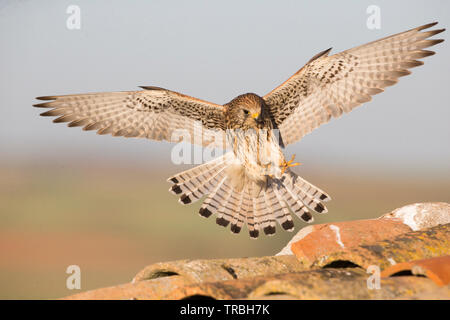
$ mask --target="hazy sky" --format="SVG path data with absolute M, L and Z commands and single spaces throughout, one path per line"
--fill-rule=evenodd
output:
M 221 104 L 242 93 L 253 92 L 263 95 L 286 79 L 318 52 L 332 46 L 334 53 L 433 21 L 440 21 L 439 27 L 450 27 L 450 1 L 189 1 L 79 1 L 12 1 L 0 0 L 0 99 L 2 114 L 0 118 L 0 154 L 2 158 L 42 161 L 71 156 L 103 161 L 118 158 L 125 160 L 169 161 L 171 144 L 145 140 L 114 138 L 50 123 L 50 119 L 37 116 L 43 109 L 32 108 L 35 96 L 103 91 L 134 90 L 139 85 L 157 85 Z M 286 154 L 296 153 L 299 162 L 366 167 L 405 168 L 423 170 L 440 170 L 448 175 L 450 171 L 450 105 L 450 52 L 448 40 L 432 48 L 438 53 L 424 60 L 425 66 L 414 69 L 412 74 L 352 113 L 321 127 L 287 150 Z M 68 5 L 78 5 L 81 10 L 81 30 L 69 30 L 66 26 Z M 381 30 L 369 30 L 366 25 L 368 5 L 378 5 L 381 10 Z M 448 31 L 438 36 L 448 38 Z

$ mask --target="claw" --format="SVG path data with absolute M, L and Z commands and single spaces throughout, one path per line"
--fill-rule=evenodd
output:
M 291 158 L 292 159 L 288 161 L 284 160 L 281 166 L 282 167 L 281 170 L 283 175 L 289 167 L 293 167 L 296 166 L 301 165 L 301 163 L 295 162 L 295 163 L 293 162 L 295 158 L 295 154 L 293 154 Z

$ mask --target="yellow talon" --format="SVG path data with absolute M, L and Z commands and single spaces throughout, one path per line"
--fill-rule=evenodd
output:
M 297 162 L 293 163 L 296 155 L 294 153 L 291 158 L 292 159 L 288 161 L 284 160 L 282 166 L 282 174 L 284 174 L 286 170 L 290 167 L 292 167 L 297 166 L 302 164 Z

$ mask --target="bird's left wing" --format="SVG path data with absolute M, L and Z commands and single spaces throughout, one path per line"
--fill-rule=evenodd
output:
M 331 49 L 325 50 L 314 57 L 301 69 L 281 85 L 263 97 L 274 121 L 280 132 L 283 144 L 287 145 L 297 141 L 317 127 L 329 121 L 331 117 L 338 117 L 344 112 L 348 112 L 363 103 L 371 100 L 371 96 L 382 92 L 385 87 L 395 84 L 400 77 L 410 74 L 409 68 L 415 67 L 423 64 L 419 59 L 435 53 L 423 49 L 442 42 L 442 39 L 426 39 L 428 38 L 445 30 L 445 29 L 426 31 L 421 31 L 434 26 L 437 22 L 419 27 L 330 56 L 327 55 Z
M 53 109 L 41 114 L 43 116 L 58 116 L 53 122 L 68 122 L 68 127 L 82 126 L 84 130 L 96 130 L 98 134 L 110 134 L 114 136 L 136 137 L 175 142 L 183 137 L 183 141 L 208 146 L 223 146 L 225 127 L 223 113 L 223 106 L 198 99 L 176 92 L 156 87 L 141 87 L 145 90 L 136 91 L 110 92 L 38 97 L 39 100 L 49 100 L 33 106 Z

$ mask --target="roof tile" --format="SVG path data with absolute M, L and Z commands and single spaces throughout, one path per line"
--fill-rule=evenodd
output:
M 273 276 L 261 276 L 239 280 L 233 280 L 199 283 L 177 288 L 162 298 L 167 299 L 193 299 L 198 298 L 223 299 L 257 299 L 274 295 L 286 295 L 300 299 L 392 299 L 398 297 L 408 297 L 423 292 L 430 292 L 439 288 L 431 280 L 414 276 L 404 277 L 385 278 L 381 280 L 380 290 L 369 290 L 367 286 L 367 279 L 369 275 L 363 270 L 359 268 L 346 268 L 344 269 L 319 269 Z
M 427 277 L 434 281 L 438 286 L 444 286 L 450 284 L 450 256 L 443 256 L 429 259 L 410 261 L 396 264 L 384 270 L 380 275 L 384 277 L 392 276 L 397 274 L 408 273 L 415 275 L 422 275 Z
M 368 289 L 367 280 L 369 276 L 364 270 L 357 268 L 329 269 L 327 268 L 308 271 L 295 274 L 284 275 L 273 280 L 269 279 L 261 285 L 253 290 L 248 296 L 249 299 L 259 299 L 262 297 L 269 297 L 274 294 L 286 294 L 301 299 L 392 299 L 400 297 L 409 297 L 425 291 L 430 292 L 438 288 L 433 282 L 425 278 L 410 277 L 381 278 L 379 289 Z
M 228 259 L 213 259 L 207 260 L 203 259 L 195 260 L 181 260 L 169 262 L 157 263 L 146 267 L 142 270 L 134 277 L 133 282 L 153 279 L 170 275 L 179 275 L 188 283 L 206 282 L 247 278 L 262 275 L 270 276 L 283 273 L 301 271 L 305 269 L 294 256 L 269 256 L 265 257 L 256 257 Z
M 63 299 L 70 300 L 119 300 L 142 299 L 149 299 L 156 300 L 163 299 L 171 292 L 177 288 L 188 285 L 183 277 L 176 276 L 154 279 L 150 281 L 143 281 L 135 283 L 128 283 L 110 287 L 87 291 L 66 297 Z
M 372 219 L 368 220 L 361 220 L 328 224 L 314 225 L 314 229 L 301 239 L 291 245 L 291 249 L 301 262 L 310 267 L 320 257 L 344 250 L 348 250 L 359 245 L 373 243 L 377 241 L 391 238 L 412 231 L 409 227 L 402 222 L 390 219 Z
M 450 255 L 450 224 L 437 226 L 423 231 L 415 231 L 401 235 L 389 240 L 383 240 L 369 244 L 362 245 L 348 249 L 344 248 L 340 251 L 338 251 L 318 257 L 311 265 L 319 267 L 332 265 L 344 261 L 349 262 L 365 268 L 371 265 L 379 266 L 382 271 L 391 265 L 398 263 L 436 257 Z

